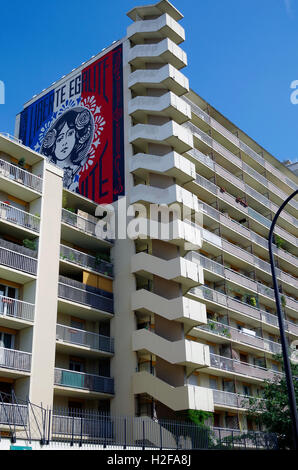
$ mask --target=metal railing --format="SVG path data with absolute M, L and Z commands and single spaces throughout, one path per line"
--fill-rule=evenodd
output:
M 113 294 L 100 289 L 94 288 L 92 287 L 67 278 L 63 276 L 59 276 L 58 293 L 58 297 L 67 300 L 84 305 L 103 311 L 110 313 L 113 313 Z
M 159 420 L 144 416 L 140 417 L 112 416 L 91 411 L 66 409 L 53 409 L 51 436 L 53 441 L 72 445 L 88 445 L 119 446 L 125 449 L 131 447 L 135 449 L 158 449 L 177 450 L 235 448 L 257 449 L 277 449 L 277 439 L 275 434 L 262 432 L 217 428 L 212 428 L 196 425 L 189 421 L 172 421 L 163 419 Z
M 11 349 L 1 348 L 0 346 L 0 368 L 6 368 L 21 371 L 30 372 L 31 368 L 31 353 L 23 352 Z
M 266 239 L 258 235 L 251 230 L 245 227 L 237 221 L 222 213 L 199 199 L 199 203 L 202 204 L 203 214 L 205 214 L 216 220 L 217 222 L 227 226 L 227 227 L 231 228 L 240 233 L 245 230 L 244 236 L 248 239 L 260 245 L 268 250 L 268 243 Z M 297 257 L 291 253 L 288 252 L 280 248 L 274 247 L 275 256 L 277 255 L 288 260 L 296 266 L 297 261 Z M 295 243 L 296 246 L 296 240 Z
M 20 405 L 8 403 L 0 403 L 0 425 L 13 426 L 22 426 L 27 423 L 28 417 L 28 409 L 27 405 Z
M 205 331 L 230 339 L 233 341 L 241 342 L 241 343 L 272 352 L 274 354 L 281 354 L 281 345 L 278 343 L 256 335 L 257 334 L 249 334 L 223 323 L 217 322 L 212 320 L 208 320 L 208 324 L 199 326 L 198 328 Z
M 35 232 L 39 233 L 40 227 L 40 218 L 27 212 L 21 210 L 5 203 L 0 201 L 0 219 L 18 225 L 22 227 L 27 228 Z
M 114 394 L 114 380 L 113 378 L 84 373 L 68 370 L 57 368 L 55 368 L 54 381 L 55 385 L 92 391 L 109 394 Z
M 43 182 L 42 178 L 27 171 L 17 166 L 5 161 L 0 158 L 0 176 L 7 178 L 23 185 L 38 192 L 38 193 L 42 193 Z
M 250 399 L 251 398 L 258 400 L 263 400 L 262 398 L 254 397 L 249 396 L 237 393 L 229 392 L 221 390 L 217 390 L 213 389 L 213 400 L 215 404 L 232 407 L 242 409 L 247 407 Z
M 28 274 L 35 275 L 37 274 L 37 259 L 9 250 L 0 246 L 0 264 L 4 265 L 11 268 L 28 273 Z
M 264 168 L 266 167 L 267 170 L 288 185 L 292 189 L 297 189 L 297 185 L 290 179 L 288 178 L 281 172 L 273 166 L 259 154 L 253 150 L 246 144 L 240 139 L 210 116 L 205 112 L 198 106 L 193 103 L 188 98 L 184 97 L 182 98 L 190 105 L 193 112 L 217 131 L 220 133 L 237 147 L 248 155 L 252 158 Z M 201 134 L 197 131 L 203 132 L 191 123 L 186 123 L 189 125 L 194 127 L 196 129 L 192 131 Z M 237 155 L 232 154 L 234 158 Z
M 242 448 L 251 449 L 278 449 L 277 435 L 272 433 L 209 427 L 197 425 L 190 421 L 174 421 L 162 419 L 155 419 L 145 416 L 140 417 L 128 416 L 114 416 L 87 409 L 82 410 L 63 408 L 46 409 L 31 403 L 29 400 L 24 401 L 16 398 L 15 394 L 9 395 L 0 393 L 0 427 L 8 428 L 11 442 L 15 443 L 19 440 L 25 440 L 30 443 L 37 441 L 44 447 L 52 442 L 65 448 L 75 446 L 83 447 L 94 445 L 105 447 L 111 446 L 120 448 L 174 450 Z
M 210 271 L 222 277 L 227 281 L 233 282 L 243 286 L 244 288 L 252 290 L 254 293 L 274 299 L 274 293 L 273 289 L 244 275 L 224 266 L 223 265 L 208 258 L 195 252 L 189 252 L 184 258 L 194 262 L 201 266 L 205 269 Z M 285 301 L 288 306 L 295 309 L 298 304 L 296 300 L 285 295 Z M 252 256 L 257 260 L 257 257 Z
M 71 262 L 80 266 L 85 267 L 108 276 L 113 277 L 113 264 L 102 259 L 86 254 L 82 252 L 66 246 L 64 245 L 60 245 L 60 258 L 67 261 Z
M 114 340 L 113 338 L 97 334 L 83 330 L 65 326 L 65 325 L 58 324 L 56 328 L 56 339 L 63 341 L 67 343 L 74 344 L 80 346 L 84 346 L 93 349 L 110 353 L 114 353 Z
M 0 296 L 0 316 L 2 315 L 11 317 L 32 322 L 34 321 L 34 317 L 35 305 L 30 303 L 7 297 L 3 296 Z
M 199 286 L 191 289 L 190 293 L 201 298 L 212 302 L 217 303 L 229 310 L 233 310 L 237 312 L 237 313 L 241 313 L 250 317 L 278 328 L 278 320 L 277 315 L 273 314 L 235 298 L 229 296 L 221 292 L 217 291 L 205 286 Z M 285 321 L 285 327 L 287 331 L 293 334 L 297 334 L 298 326 L 290 321 Z
M 210 353 L 210 366 L 224 371 L 240 374 L 246 376 L 253 377 L 257 379 L 266 380 L 273 380 L 275 377 L 280 375 L 281 373 L 277 371 L 258 366 L 253 364 L 242 362 L 238 360 Z

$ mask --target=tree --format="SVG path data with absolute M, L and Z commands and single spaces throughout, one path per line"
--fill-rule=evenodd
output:
M 274 381 L 265 381 L 265 385 L 263 390 L 262 399 L 252 398 L 249 399 L 246 405 L 249 411 L 248 415 L 254 419 L 258 423 L 263 426 L 266 430 L 277 434 L 279 449 L 293 449 L 293 437 L 291 417 L 288 402 L 288 398 L 287 385 L 285 375 L 276 375 Z M 292 375 L 293 375 L 296 400 L 298 403 L 298 364 L 291 363 Z M 281 356 L 277 356 L 274 358 L 283 365 L 283 362 Z

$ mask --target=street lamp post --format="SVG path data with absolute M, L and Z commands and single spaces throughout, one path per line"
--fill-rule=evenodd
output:
M 285 332 L 284 319 L 281 307 L 280 295 L 275 270 L 274 258 L 272 248 L 272 241 L 274 228 L 277 220 L 281 212 L 290 200 L 298 194 L 298 190 L 297 190 L 285 200 L 276 213 L 272 222 L 268 237 L 270 260 L 273 282 L 276 303 L 282 349 L 283 359 L 286 378 L 289 402 L 293 431 L 293 438 L 295 451 L 298 449 L 298 418 L 295 394 L 291 368 Z

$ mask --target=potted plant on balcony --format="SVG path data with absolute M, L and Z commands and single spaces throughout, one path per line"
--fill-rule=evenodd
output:
M 275 234 L 275 243 L 278 249 L 279 248 L 283 248 L 285 242 L 284 241 L 279 235 Z
M 283 308 L 283 310 L 286 306 L 286 297 L 283 295 L 281 295 L 281 304 Z
M 18 166 L 22 168 L 24 168 L 26 161 L 24 157 L 22 157 L 18 162 Z

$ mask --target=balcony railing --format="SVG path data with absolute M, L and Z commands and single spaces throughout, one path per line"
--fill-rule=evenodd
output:
M 274 354 L 281 354 L 281 346 L 280 344 L 259 336 L 253 334 L 249 334 L 228 325 L 218 322 L 212 320 L 208 320 L 208 324 L 197 327 L 200 329 L 223 337 L 224 338 L 228 338 L 235 341 L 271 352 Z
M 260 236 L 251 230 L 245 227 L 237 221 L 222 213 L 199 199 L 199 203 L 202 205 L 203 213 L 220 223 L 243 235 L 246 238 L 260 245 L 268 250 L 268 243 L 266 239 Z M 296 266 L 297 260 L 296 256 L 281 249 L 276 247 L 273 247 L 274 254 L 286 259 Z M 292 237 L 289 233 L 289 237 L 291 238 L 291 243 L 293 242 Z M 296 238 L 294 244 L 296 247 Z
M 58 324 L 56 328 L 56 338 L 70 344 L 87 347 L 93 349 L 110 353 L 114 353 L 114 339 L 109 337 L 97 334 L 83 330 L 65 326 L 65 325 Z
M 28 405 L 24 405 L 7 403 L 0 403 L 0 425 L 19 426 L 23 426 L 27 424 L 28 416 Z
M 205 269 L 210 271 L 222 277 L 227 281 L 230 281 L 240 285 L 247 289 L 249 289 L 256 293 L 270 298 L 275 300 L 274 290 L 271 288 L 259 282 L 254 281 L 246 276 L 228 268 L 225 268 L 223 265 L 195 252 L 189 252 L 185 258 L 190 260 L 196 263 L 201 266 Z M 294 299 L 285 296 L 286 305 L 290 308 L 294 309 L 298 307 L 298 302 Z M 279 276 L 280 278 L 280 271 Z
M 250 317 L 278 328 L 278 318 L 277 316 L 258 308 L 224 294 L 224 293 L 213 290 L 205 286 L 199 286 L 189 291 L 200 298 L 219 304 L 227 309 L 230 309 L 241 313 Z M 285 322 L 285 327 L 287 331 L 297 335 L 298 331 L 298 325 L 295 324 L 288 321 Z
M 37 259 L 30 257 L 8 249 L 4 248 L 0 245 L 0 264 L 17 270 L 25 272 L 32 275 L 36 275 L 37 271 Z
M 32 322 L 34 321 L 34 315 L 35 305 L 30 303 L 25 302 L 15 299 L 3 296 L 0 296 L 0 315 L 11 317 Z
M 80 389 L 109 394 L 114 394 L 114 382 L 113 378 L 100 376 L 77 372 L 72 371 L 58 368 L 55 368 L 55 376 L 54 381 L 55 385 Z
M 247 376 L 263 380 L 273 380 L 276 376 L 281 374 L 277 371 L 271 370 L 258 366 L 233 359 L 211 353 L 210 354 L 210 363 L 211 367 L 229 372 L 236 373 Z
M 113 275 L 113 264 L 106 261 L 89 255 L 64 245 L 60 245 L 60 258 L 63 260 L 69 261 L 80 266 L 88 268 L 92 270 L 103 274 L 112 277 Z
M 274 174 L 277 178 L 281 180 L 285 183 L 292 189 L 297 189 L 297 185 L 290 179 L 286 177 L 283 173 L 278 170 L 273 166 L 259 154 L 253 150 L 246 144 L 237 137 L 231 132 L 219 123 L 205 112 L 198 106 L 193 103 L 188 98 L 184 97 L 182 98 L 190 105 L 193 112 L 212 127 L 226 138 L 236 146 L 243 151 L 252 158 L 270 173 Z M 196 129 L 192 131 L 198 133 L 203 132 L 191 123 L 186 123 Z M 232 155 L 237 158 L 233 153 Z
M 31 366 L 31 354 L 26 352 L 17 351 L 12 349 L 0 348 L 0 368 L 5 368 L 20 371 L 30 372 Z
M 38 192 L 38 193 L 42 193 L 42 189 L 43 181 L 40 177 L 35 175 L 12 164 L 1 159 L 0 160 L 0 176 L 7 178 L 23 185 Z
M 35 232 L 39 233 L 40 227 L 40 218 L 27 212 L 23 211 L 19 209 L 2 202 L 0 202 L 0 219 L 17 225 L 26 228 Z
M 252 397 L 236 393 L 229 392 L 220 390 L 213 390 L 213 400 L 215 404 L 230 407 L 238 408 L 242 409 L 246 407 L 247 407 L 250 398 L 256 399 L 259 400 L 263 400 L 260 398 Z
M 85 284 L 76 281 L 63 276 L 59 276 L 58 296 L 63 299 L 88 306 L 96 309 L 110 313 L 113 313 L 113 294 L 100 289 L 94 288 Z

